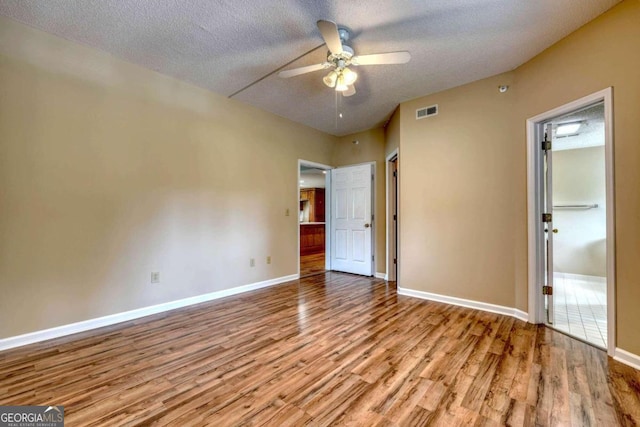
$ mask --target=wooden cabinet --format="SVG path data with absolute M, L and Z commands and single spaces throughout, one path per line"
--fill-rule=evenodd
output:
M 324 252 L 325 248 L 325 188 L 307 188 L 300 190 L 300 208 L 304 213 L 303 215 L 304 221 L 300 226 L 300 254 L 304 255 Z
M 321 188 L 310 189 L 309 196 L 309 200 L 311 204 L 310 209 L 310 222 L 325 222 L 325 189 Z
M 305 216 L 305 222 L 325 222 L 325 189 L 323 188 L 300 189 L 300 209 L 303 210 L 307 208 L 306 205 L 308 202 L 308 221 Z
M 300 255 L 306 255 L 316 253 L 324 252 L 325 248 L 325 224 L 300 224 Z

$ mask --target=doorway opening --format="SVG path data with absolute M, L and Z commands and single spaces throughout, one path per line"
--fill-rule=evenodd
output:
M 529 289 L 530 320 L 541 323 L 593 345 L 613 352 L 615 323 L 613 294 L 615 284 L 613 244 L 613 171 L 611 121 L 611 93 L 609 89 L 543 114 L 528 121 L 529 156 L 529 234 L 530 238 Z
M 299 201 L 298 219 L 299 223 L 299 276 L 303 277 L 323 273 L 330 268 L 327 253 L 328 246 L 327 219 L 328 206 L 327 199 L 327 192 L 330 187 L 330 167 L 310 162 L 299 161 L 298 191 Z
M 398 194 L 399 186 L 399 169 L 398 148 L 387 156 L 386 161 L 386 202 L 387 200 L 386 213 L 387 222 L 386 227 L 386 238 L 387 246 L 386 250 L 387 258 L 386 263 L 387 281 L 397 281 L 399 261 L 399 256 L 398 252 L 399 244 L 399 208 L 398 210 L 399 200 Z
M 298 219 L 298 257 L 299 277 L 321 274 L 327 271 L 336 271 L 369 276 L 374 276 L 375 254 L 375 225 L 374 221 L 375 201 L 374 193 L 375 185 L 375 162 L 371 162 L 334 168 L 330 166 L 298 159 L 298 183 L 297 187 L 299 204 Z
M 546 223 L 545 232 L 546 244 L 551 247 L 546 250 L 548 274 L 552 275 L 552 291 L 546 298 L 547 323 L 557 329 L 605 349 L 607 339 L 606 296 L 607 279 L 606 266 L 606 198 L 604 132 L 604 104 L 600 102 L 593 106 L 548 120 L 542 124 L 552 147 L 545 151 L 545 185 L 547 189 L 544 193 L 546 211 L 552 214 L 550 222 Z

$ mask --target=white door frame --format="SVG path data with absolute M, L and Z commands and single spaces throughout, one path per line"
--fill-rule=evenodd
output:
M 331 270 L 331 239 L 330 233 L 331 227 L 331 197 L 327 197 L 328 193 L 330 196 L 331 188 L 331 173 L 326 173 L 325 202 L 325 270 Z M 302 159 L 298 159 L 297 180 L 297 190 L 296 197 L 297 203 L 295 212 L 297 231 L 297 276 L 300 277 L 300 226 L 299 217 L 300 183 L 300 172 L 301 166 L 313 167 L 318 169 L 329 170 L 333 169 L 335 167 Z
M 607 223 L 606 250 L 607 294 L 607 311 L 608 345 L 607 351 L 610 356 L 614 355 L 616 343 L 615 304 L 615 226 L 613 121 L 613 91 L 610 87 L 531 118 L 527 120 L 527 185 L 528 219 L 528 300 L 529 322 L 534 323 L 543 323 L 544 317 L 544 308 L 543 297 L 538 285 L 543 282 L 542 252 L 543 248 L 541 214 L 541 205 L 542 186 L 540 176 L 541 170 L 540 163 L 542 159 L 540 144 L 541 139 L 540 124 L 554 118 L 588 106 L 604 100 L 605 130 L 605 164 L 606 186 L 606 219 Z
M 389 281 L 396 281 L 398 276 L 398 269 L 400 260 L 397 256 L 397 262 L 394 266 L 393 259 L 393 255 L 399 247 L 399 229 L 400 225 L 399 220 L 399 203 L 396 205 L 396 209 L 398 230 L 394 230 L 393 225 L 392 199 L 395 195 L 397 201 L 399 201 L 399 185 L 396 185 L 395 190 L 397 194 L 394 194 L 393 179 L 393 171 L 391 165 L 394 158 L 399 163 L 399 149 L 397 148 L 386 156 L 386 245 L 386 279 Z M 396 182 L 399 184 L 399 175 Z

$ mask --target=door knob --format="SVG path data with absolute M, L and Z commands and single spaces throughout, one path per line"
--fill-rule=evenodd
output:
M 558 229 L 554 229 L 552 230 L 554 234 L 555 232 L 557 234 L 558 233 Z
M 369 228 L 370 226 L 370 224 L 366 223 L 368 224 L 364 224 L 365 229 L 366 228 Z

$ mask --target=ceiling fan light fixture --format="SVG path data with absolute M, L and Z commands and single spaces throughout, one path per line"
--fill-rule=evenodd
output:
M 337 79 L 336 85 L 335 88 L 336 91 L 343 92 L 347 90 L 348 89 L 348 85 L 345 83 L 345 79 L 343 74 L 340 74 Z
M 331 70 L 323 79 L 323 81 L 327 86 L 332 88 L 336 86 L 336 83 L 338 79 L 338 75 L 335 70 Z
M 357 73 L 345 67 L 342 73 L 343 78 L 346 85 L 353 85 L 357 79 L 358 76 Z
M 355 83 L 359 75 L 348 67 L 367 65 L 400 64 L 407 63 L 411 58 L 410 52 L 405 51 L 389 52 L 385 53 L 362 55 L 355 55 L 353 48 L 345 44 L 349 38 L 349 31 L 344 28 L 338 28 L 335 22 L 324 20 L 319 20 L 316 25 L 328 50 L 325 62 L 286 70 L 279 71 L 278 75 L 283 79 L 321 70 L 331 69 L 322 79 L 324 84 L 338 92 L 344 97 L 349 97 L 356 94 Z

